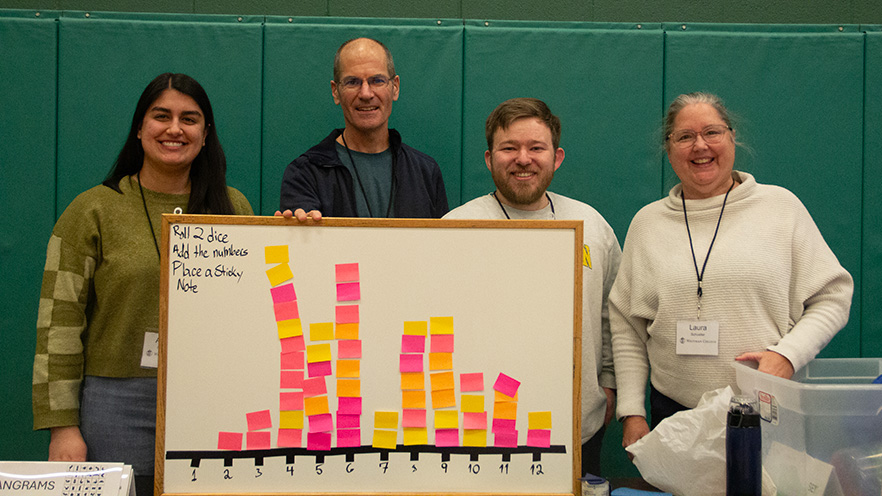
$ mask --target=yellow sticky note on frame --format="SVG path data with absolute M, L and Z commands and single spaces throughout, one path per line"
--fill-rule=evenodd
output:
M 486 447 L 487 431 L 482 429 L 464 429 L 463 434 L 463 446 L 472 447 Z
M 552 417 L 550 411 L 542 411 L 538 412 L 528 412 L 528 429 L 541 429 L 550 430 L 552 427 Z
M 337 372 L 336 373 L 336 377 L 341 378 L 360 378 L 360 360 L 345 359 L 343 360 L 337 360 L 336 365 Z
M 427 428 L 404 428 L 403 444 L 407 446 L 420 445 L 427 445 L 428 443 Z
M 280 428 L 285 429 L 303 429 L 304 421 L 303 422 L 304 415 L 304 411 L 300 410 L 294 411 L 280 411 Z
M 484 396 L 480 395 L 466 395 L 464 393 L 461 397 L 461 412 L 470 412 L 479 413 L 484 412 Z
M 401 373 L 401 390 L 424 390 L 425 386 L 424 372 L 408 372 L 406 373 Z
M 304 398 L 304 409 L 307 416 L 317 415 L 330 413 L 329 408 L 328 397 L 324 395 L 318 396 Z
M 334 339 L 334 324 L 330 322 L 324 323 L 312 323 L 309 327 L 310 336 L 309 337 L 311 341 L 329 341 Z
M 453 317 L 430 317 L 430 334 L 453 334 Z
M 278 245 L 274 246 L 265 246 L 265 263 L 270 264 L 287 264 L 289 261 L 289 249 L 287 245 Z
M 361 397 L 360 390 L 360 379 L 338 379 L 337 382 L 336 389 L 338 397 Z
M 374 433 L 372 446 L 376 448 L 393 450 L 397 448 L 397 431 L 376 429 L 375 428 Z
M 426 336 L 427 334 L 428 323 L 425 321 L 405 321 L 403 334 L 408 335 L 415 335 Z
M 424 409 L 426 406 L 426 393 L 422 390 L 417 390 L 413 391 L 402 391 L 402 407 L 405 409 Z
M 279 339 L 285 339 L 290 337 L 301 336 L 302 334 L 302 327 L 300 319 L 287 319 L 289 320 L 278 321 L 277 324 Z
M 395 430 L 398 429 L 398 411 L 376 411 L 374 414 L 374 425 L 375 429 L 391 429 Z
M 288 264 L 285 262 L 267 270 L 266 273 L 271 286 L 276 286 L 293 278 L 293 274 Z
M 458 429 L 458 412 L 454 410 L 440 410 L 435 412 L 434 413 L 434 425 L 435 429 Z
M 453 353 L 429 353 L 429 370 L 433 371 L 438 370 L 453 370 L 452 361 Z

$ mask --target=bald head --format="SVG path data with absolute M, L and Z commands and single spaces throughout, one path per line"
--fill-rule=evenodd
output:
M 335 55 L 333 67 L 333 77 L 335 82 L 340 82 L 344 58 L 353 61 L 372 56 L 378 53 L 378 51 L 382 52 L 385 62 L 387 74 L 390 79 L 396 76 L 392 55 L 388 48 L 382 43 L 376 40 L 369 38 L 355 38 L 344 42 L 338 49 Z

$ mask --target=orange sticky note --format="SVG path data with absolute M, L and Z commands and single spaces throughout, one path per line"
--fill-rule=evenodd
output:
M 456 406 L 454 389 L 442 390 L 432 391 L 432 407 L 435 409 L 452 407 Z
M 359 325 L 356 321 L 355 323 L 336 323 L 336 339 L 341 340 L 355 340 L 359 339 Z
M 516 393 L 514 397 L 510 397 L 504 394 L 494 390 L 494 402 L 518 402 L 518 393 Z
M 426 395 L 425 391 L 419 390 L 414 391 L 402 391 L 402 407 L 405 409 L 424 409 L 426 406 Z
M 360 378 L 360 360 L 343 359 L 345 360 L 337 360 L 337 370 L 336 377 L 341 378 Z
M 495 402 L 494 407 L 493 418 L 501 419 L 514 420 L 516 419 L 517 409 L 517 402 Z
M 338 397 L 361 397 L 360 390 L 360 379 L 338 379 L 336 389 Z
M 453 353 L 429 353 L 429 370 L 452 370 L 453 368 L 452 361 Z
M 431 391 L 454 389 L 455 385 L 454 373 L 451 371 L 446 372 L 430 373 Z
M 425 386 L 424 372 L 410 372 L 408 373 L 401 373 L 401 390 L 423 390 Z
M 328 401 L 328 396 L 316 396 L 312 397 L 304 397 L 304 408 L 307 416 L 311 416 L 330 413 Z

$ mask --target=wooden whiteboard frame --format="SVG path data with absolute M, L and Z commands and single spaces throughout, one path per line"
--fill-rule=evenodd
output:
M 230 226 L 248 225 L 276 227 L 280 229 L 318 228 L 322 229 L 341 228 L 468 229 L 503 229 L 508 230 L 531 229 L 553 229 L 573 232 L 573 296 L 572 427 L 572 492 L 556 493 L 537 492 L 519 493 L 539 496 L 568 494 L 574 496 L 581 495 L 581 421 L 580 400 L 582 312 L 582 260 L 583 228 L 582 221 L 458 220 L 366 219 L 326 218 L 317 223 L 311 222 L 301 224 L 297 220 L 278 217 L 187 215 L 175 215 L 165 214 L 162 221 L 160 316 L 160 336 L 156 430 L 155 494 L 183 496 L 193 494 L 217 494 L 217 491 L 192 493 L 188 492 L 164 493 L 164 479 L 166 459 L 166 420 L 177 412 L 166 412 L 167 380 L 169 376 L 168 365 L 168 350 L 170 267 L 169 254 L 172 249 L 171 226 L 178 224 Z M 406 490 L 399 492 L 335 492 L 329 483 L 329 490 L 320 492 L 272 492 L 258 493 L 251 491 L 222 493 L 231 495 L 262 494 L 273 495 L 290 494 L 321 495 L 384 494 L 409 495 L 446 494 L 460 496 L 484 494 L 512 494 L 512 492 L 447 492 L 443 493 Z M 544 287 L 523 288 L 526 295 L 533 291 L 544 291 Z M 513 246 L 501 249 L 514 250 Z M 181 412 L 186 416 L 192 412 Z M 237 452 L 227 452 L 232 455 Z

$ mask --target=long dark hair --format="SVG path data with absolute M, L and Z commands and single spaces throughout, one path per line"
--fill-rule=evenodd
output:
M 102 184 L 120 192 L 119 181 L 124 177 L 136 174 L 143 166 L 144 152 L 138 134 L 147 111 L 166 89 L 174 89 L 193 98 L 205 116 L 206 128 L 205 145 L 193 161 L 190 168 L 190 191 L 187 213 L 196 214 L 210 213 L 215 214 L 235 214 L 227 190 L 225 178 L 226 170 L 226 159 L 217 135 L 213 112 L 208 96 L 200 84 L 193 78 L 184 74 L 163 73 L 149 83 L 139 98 L 132 120 L 130 132 L 110 172 Z

